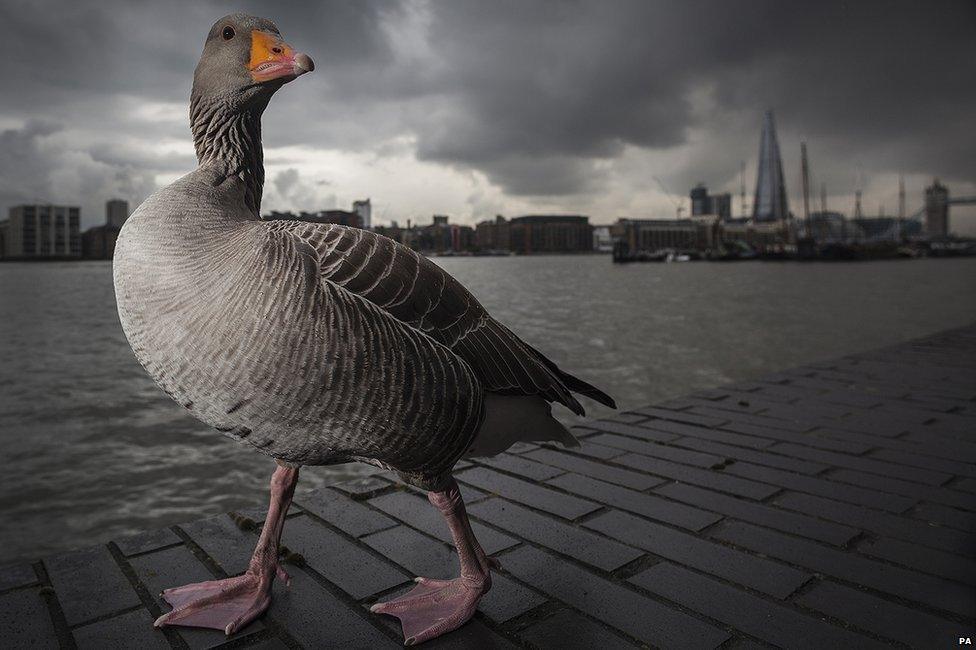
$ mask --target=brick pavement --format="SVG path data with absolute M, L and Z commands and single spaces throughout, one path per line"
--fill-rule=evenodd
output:
M 756 380 L 699 392 L 580 425 L 575 431 L 584 444 L 578 450 L 523 444 L 495 459 L 463 464 L 457 472 L 479 539 L 502 565 L 473 622 L 427 646 L 431 648 L 794 647 L 957 647 L 959 637 L 976 637 L 976 325 L 879 350 L 780 372 Z M 0 636 L 4 647 L 123 648 L 202 648 L 397 647 L 401 639 L 396 621 L 367 612 L 370 604 L 408 589 L 415 574 L 449 578 L 457 571 L 446 527 L 421 494 L 380 473 L 297 498 L 285 527 L 284 544 L 301 558 L 287 568 L 294 578 L 290 589 L 278 584 L 269 613 L 229 640 L 218 631 L 179 628 L 153 629 L 150 622 L 165 609 L 158 596 L 161 588 L 240 573 L 255 542 L 262 509 L 200 520 L 0 570 Z

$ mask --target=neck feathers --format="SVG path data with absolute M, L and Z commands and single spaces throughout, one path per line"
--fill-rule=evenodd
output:
M 190 107 L 190 121 L 198 162 L 201 167 L 207 165 L 216 168 L 223 178 L 238 177 L 245 188 L 244 201 L 250 210 L 259 218 L 264 179 L 263 154 L 261 139 L 261 116 L 264 106 L 233 108 L 223 102 L 192 97 Z

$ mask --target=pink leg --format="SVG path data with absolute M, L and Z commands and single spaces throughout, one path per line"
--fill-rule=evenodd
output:
M 419 584 L 403 597 L 371 606 L 371 612 L 391 615 L 400 618 L 406 645 L 415 645 L 457 629 L 472 617 L 481 598 L 491 587 L 490 567 L 498 565 L 487 557 L 473 534 L 457 484 L 452 478 L 446 490 L 428 493 L 429 500 L 444 516 L 451 531 L 460 561 L 460 577 L 452 580 L 437 580 L 419 577 L 414 580 Z
M 192 584 L 165 590 L 162 596 L 174 609 L 155 620 L 155 626 L 176 625 L 220 629 L 228 635 L 246 626 L 265 611 L 270 605 L 272 584 L 275 576 L 288 583 L 290 579 L 278 562 L 278 549 L 285 518 L 294 493 L 298 478 L 298 469 L 278 465 L 272 477 L 269 510 L 256 547 L 247 570 L 243 575 L 225 579 Z

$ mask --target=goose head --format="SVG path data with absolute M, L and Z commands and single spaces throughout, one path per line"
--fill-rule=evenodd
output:
M 308 55 L 296 51 L 283 40 L 277 26 L 270 20 L 244 14 L 233 14 L 224 17 L 214 23 L 206 39 L 202 55 L 195 71 L 191 97 L 208 103 L 219 102 L 229 107 L 243 109 L 255 104 L 266 105 L 272 94 L 285 84 L 314 69 L 314 64 Z

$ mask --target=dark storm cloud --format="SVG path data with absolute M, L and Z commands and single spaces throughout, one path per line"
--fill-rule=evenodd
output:
M 428 2 L 243 3 L 5 2 L 0 10 L 0 72 L 5 90 L 0 112 L 6 145 L 0 152 L 0 199 L 51 190 L 52 170 L 80 163 L 84 175 L 104 175 L 97 187 L 149 186 L 145 179 L 193 165 L 186 154 L 160 154 L 143 145 L 148 138 L 180 140 L 188 135 L 183 109 L 158 120 L 138 115 L 139 102 L 184 107 L 193 70 L 209 25 L 221 15 L 241 9 L 273 18 L 288 40 L 315 58 L 318 72 L 302 79 L 302 92 L 282 92 L 265 119 L 265 139 L 271 146 L 295 145 L 386 154 L 395 138 L 408 138 L 419 159 L 481 173 L 511 196 L 576 197 L 606 191 L 615 172 L 612 164 L 632 148 L 661 153 L 684 151 L 653 172 L 680 194 L 699 178 L 717 186 L 735 185 L 741 159 L 754 159 L 762 110 L 775 107 L 785 157 L 793 161 L 800 138 L 808 139 L 817 176 L 834 184 L 848 181 L 854 161 L 869 173 L 918 172 L 963 182 L 976 178 L 976 132 L 970 124 L 976 100 L 976 10 L 970 2 L 783 3 L 779 2 L 481 2 Z M 298 171 L 281 177 L 283 191 L 301 197 Z M 85 131 L 87 138 L 62 137 L 51 126 L 65 132 Z
M 751 155 L 762 109 L 776 107 L 779 123 L 843 154 L 887 154 L 895 144 L 902 154 L 893 160 L 874 159 L 895 169 L 972 177 L 976 130 L 966 127 L 976 102 L 976 11 L 971 3 L 699 3 L 598 2 L 586 3 L 523 3 L 439 3 L 429 37 L 442 62 L 456 109 L 420 125 L 419 155 L 425 158 L 480 167 L 515 192 L 535 193 L 539 187 L 563 187 L 552 175 L 579 175 L 579 166 L 551 166 L 547 162 L 553 154 L 576 156 L 579 162 L 615 156 L 624 143 L 659 149 L 683 143 L 688 129 L 702 127 L 725 140 L 724 130 L 748 126 L 749 152 L 737 151 L 727 163 Z M 714 107 L 699 113 L 688 103 L 696 90 L 710 91 Z M 538 160 L 541 177 L 512 175 L 513 162 L 521 157 L 523 170 Z M 726 164 L 727 173 L 735 174 L 738 164 Z M 716 146 L 710 156 L 726 157 Z M 679 185 L 685 186 L 694 179 L 686 175 Z

